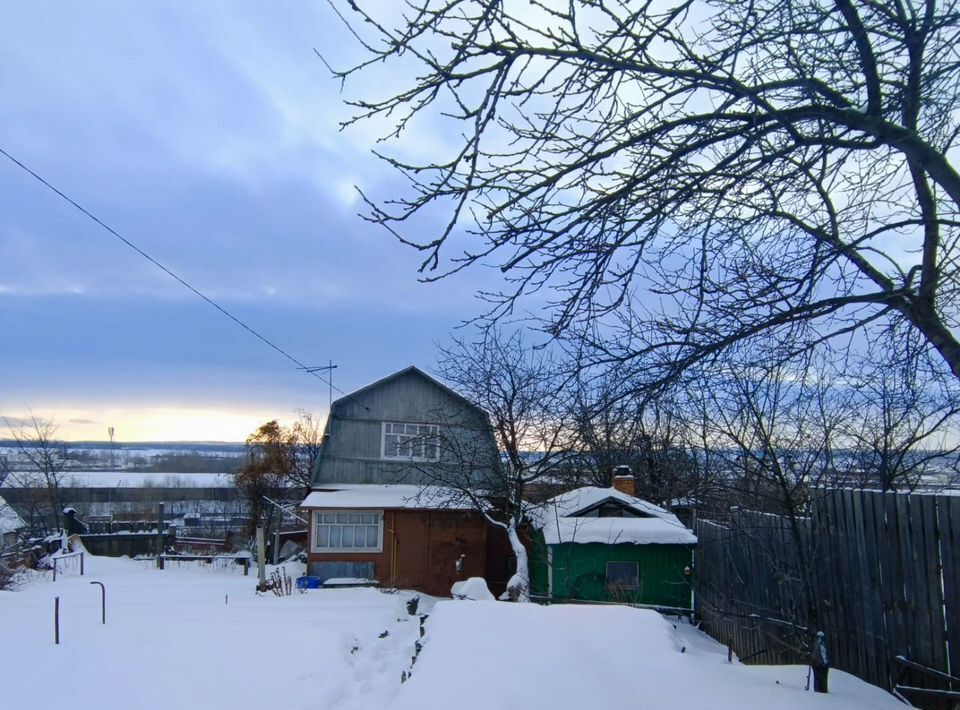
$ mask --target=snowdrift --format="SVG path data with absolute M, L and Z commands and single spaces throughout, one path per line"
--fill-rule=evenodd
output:
M 831 672 L 832 694 L 818 695 L 804 691 L 806 668 L 797 666 L 761 667 L 726 663 L 726 650 L 688 627 L 680 633 L 657 612 L 620 607 L 557 605 L 546 607 L 530 604 L 439 602 L 427 622 L 425 644 L 408 681 L 402 687 L 391 706 L 392 710 L 490 710 L 571 709 L 621 707 L 672 709 L 742 710 L 749 708 L 796 710 L 831 708 L 849 710 L 899 710 L 903 706 L 886 692 L 839 671 Z

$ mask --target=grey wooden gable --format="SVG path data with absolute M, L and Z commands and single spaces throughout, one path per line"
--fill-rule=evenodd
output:
M 415 367 L 409 367 L 336 400 L 333 404 L 324 432 L 323 444 L 313 480 L 314 485 L 337 483 L 366 484 L 402 483 L 421 484 L 436 483 L 439 472 L 448 477 L 452 471 L 466 479 L 477 481 L 491 480 L 498 462 L 497 449 L 486 413 L 448 387 Z M 386 460 L 382 457 L 383 422 L 430 424 L 439 426 L 439 462 L 414 462 Z

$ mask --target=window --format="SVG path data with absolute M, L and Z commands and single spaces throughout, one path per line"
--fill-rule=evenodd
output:
M 438 425 L 429 424 L 384 422 L 382 430 L 382 458 L 387 459 L 414 461 L 439 461 Z
M 639 587 L 639 566 L 638 562 L 631 562 L 611 561 L 606 563 L 606 583 L 608 587 L 614 587 L 622 589 L 635 589 Z
M 351 511 L 316 511 L 314 515 L 314 551 L 330 550 L 343 551 L 378 552 L 382 550 L 382 512 Z

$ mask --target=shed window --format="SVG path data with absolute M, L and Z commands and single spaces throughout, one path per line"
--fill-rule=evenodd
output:
M 624 589 L 635 589 L 639 587 L 639 562 L 610 561 L 606 563 L 606 585 Z
M 314 516 L 314 535 L 313 546 L 315 551 L 324 551 L 328 550 L 345 551 L 378 552 L 382 550 L 382 513 L 365 511 L 315 511 Z
M 439 461 L 438 425 L 430 424 L 391 422 L 384 422 L 382 429 L 382 458 L 387 459 L 415 461 Z

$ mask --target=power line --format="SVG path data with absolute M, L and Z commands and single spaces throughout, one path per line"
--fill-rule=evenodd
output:
M 347 393 L 332 384 L 332 380 L 326 379 L 313 369 L 308 367 L 288 352 L 202 292 L 118 232 L 22 162 L 0 147 L 1 154 L 94 222 L 204 301 L 252 335 L 293 363 L 300 369 L 313 376 L 339 393 L 347 396 Z

